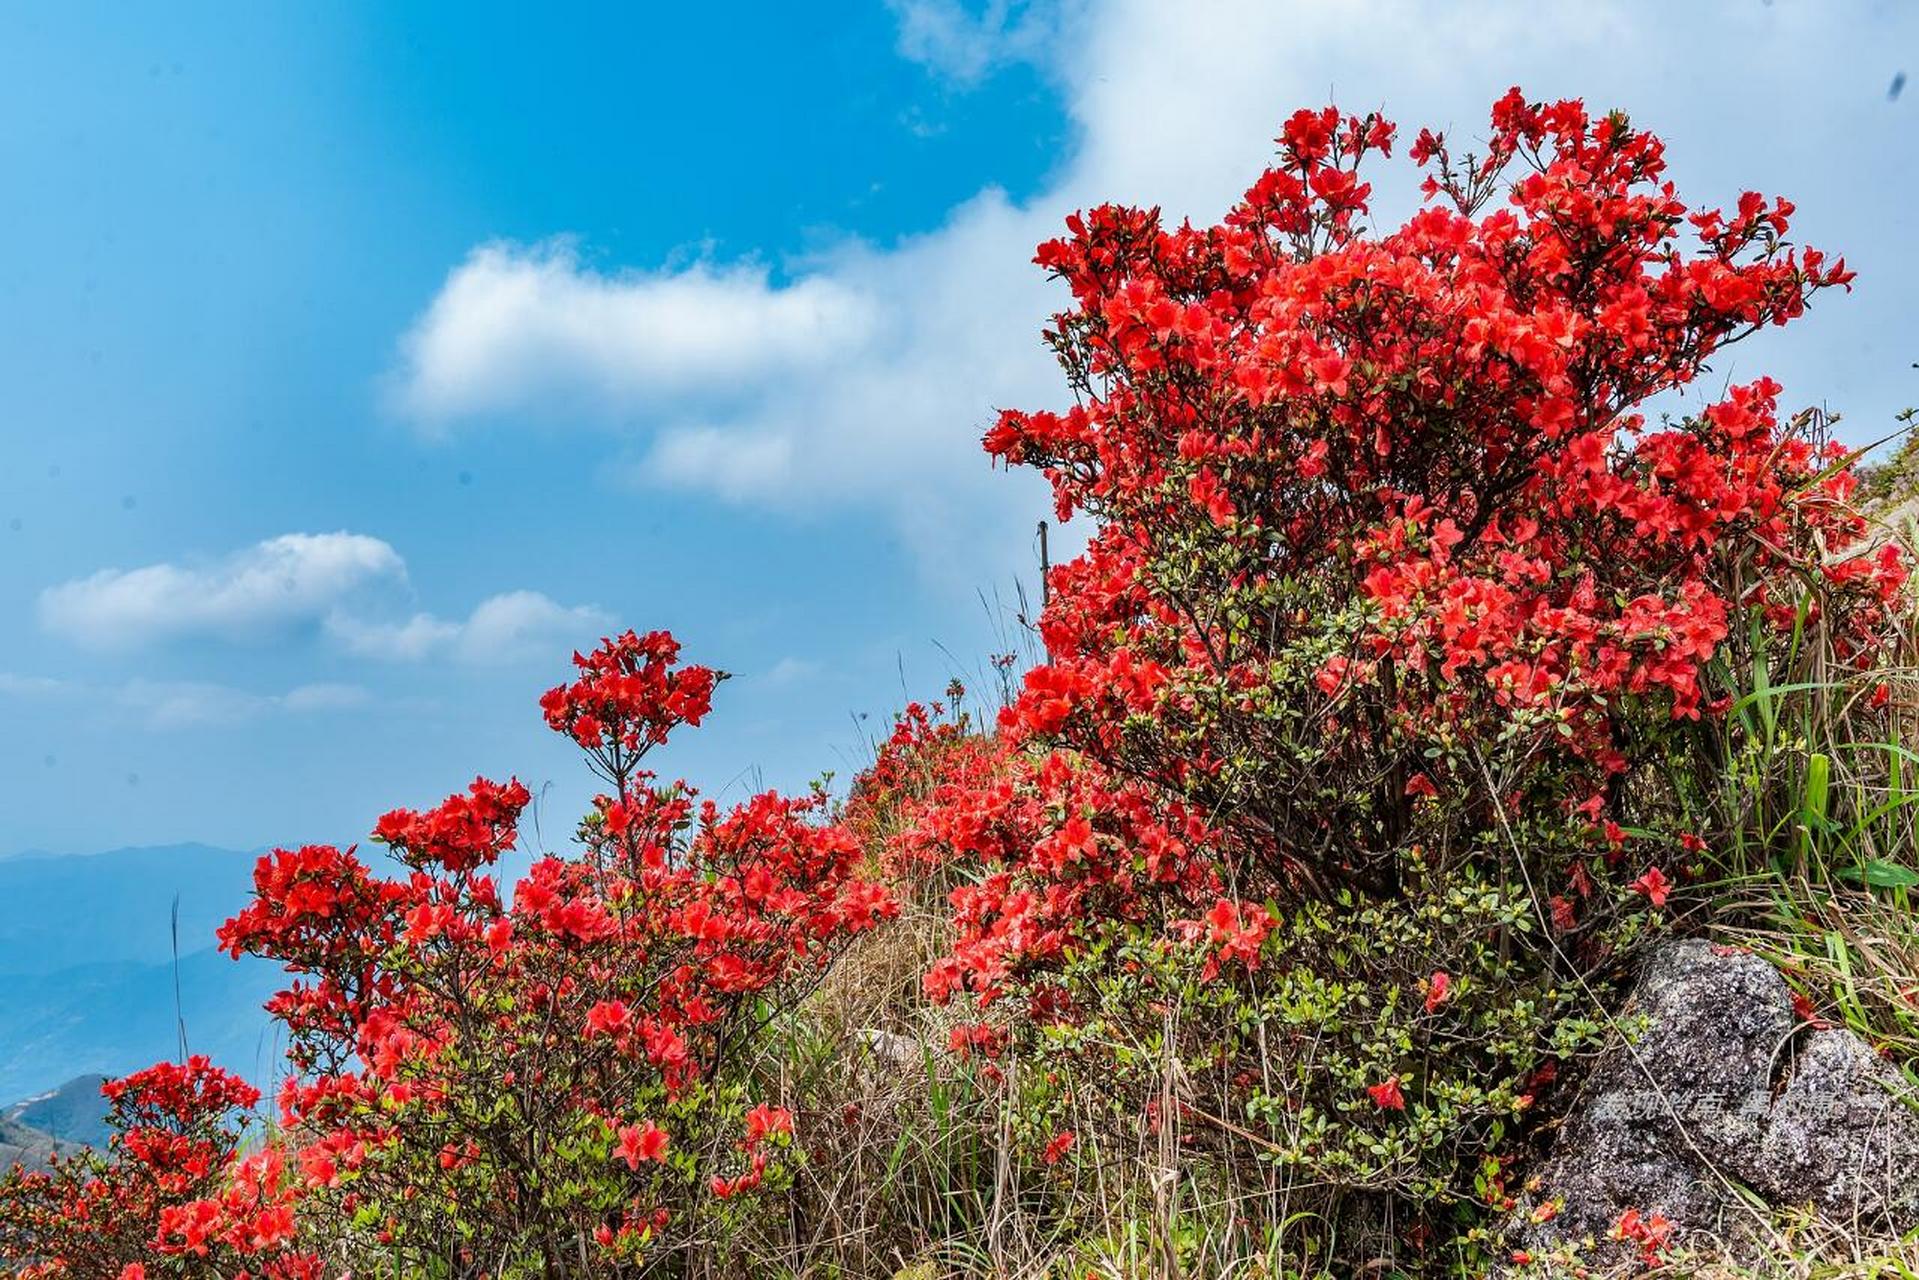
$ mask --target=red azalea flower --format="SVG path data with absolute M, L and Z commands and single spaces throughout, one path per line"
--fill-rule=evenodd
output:
M 747 1113 L 745 1119 L 745 1143 L 749 1146 L 754 1146 L 769 1136 L 780 1134 L 790 1134 L 792 1130 L 792 1116 L 790 1111 L 761 1102 Z
M 624 1125 L 619 1128 L 616 1155 L 628 1163 L 630 1168 L 637 1170 L 643 1161 L 663 1161 L 669 1143 L 668 1134 L 650 1121 L 643 1125 Z
M 1639 893 L 1648 899 L 1653 907 L 1662 908 L 1666 905 L 1671 887 L 1670 881 L 1660 869 L 1655 866 L 1650 868 L 1628 887 L 1633 891 Z

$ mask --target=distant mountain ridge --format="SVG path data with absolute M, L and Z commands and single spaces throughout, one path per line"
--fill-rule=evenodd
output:
M 272 1024 L 259 1006 L 282 982 L 279 966 L 250 957 L 236 962 L 215 950 L 214 930 L 249 899 L 255 854 L 182 843 L 85 855 L 20 854 L 0 859 L 0 1118 L 16 1104 L 85 1075 L 117 1076 L 178 1054 L 182 1019 L 190 1052 L 204 1053 L 270 1091 L 278 1061 Z M 172 914 L 178 899 L 178 1003 Z
M 0 1120 L 25 1127 L 54 1140 L 98 1147 L 104 1145 L 110 1132 L 106 1124 L 108 1102 L 101 1090 L 108 1076 L 97 1074 L 88 1074 L 73 1078 L 57 1088 L 14 1104 L 0 1112 Z

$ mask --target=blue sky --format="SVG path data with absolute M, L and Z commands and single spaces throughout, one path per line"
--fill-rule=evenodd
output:
M 553 783 L 541 830 L 560 839 L 584 784 L 533 708 L 571 649 L 611 625 L 673 628 L 698 658 L 737 672 L 713 719 L 661 762 L 717 790 L 795 784 L 857 760 L 858 722 L 973 671 L 1008 623 L 980 598 L 1032 580 L 1030 533 L 1045 504 L 1030 479 L 992 472 L 975 445 L 994 408 L 1059 398 L 1037 330 L 1058 296 L 1027 260 L 1073 206 L 1116 197 L 1210 219 L 1253 176 L 1284 113 L 1325 100 L 1472 133 L 1506 85 L 1623 107 L 1667 136 L 1681 193 L 1724 201 L 1746 185 L 1796 198 L 1804 239 L 1846 254 L 1862 275 L 1856 293 L 1720 362 L 1719 377 L 1777 373 L 1791 401 L 1843 410 L 1848 439 L 1874 439 L 1919 395 L 1914 164 L 1919 93 L 1891 94 L 1896 74 L 1919 71 L 1919 16 L 1901 4 L 1484 5 L 1467 24 L 1452 6 L 1402 1 L 988 4 L 906 0 L 890 5 L 611 6 L 7 6 L 0 20 L 0 416 L 0 738 L 1 852 L 199 839 L 238 846 L 357 838 L 386 806 L 427 803 L 479 772 Z M 1392 171 L 1377 180 L 1388 212 L 1403 212 L 1412 180 Z

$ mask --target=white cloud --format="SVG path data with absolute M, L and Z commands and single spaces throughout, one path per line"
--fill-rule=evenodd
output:
M 418 661 L 447 646 L 459 633 L 459 624 L 420 612 L 400 622 L 375 621 L 341 613 L 327 618 L 325 626 L 329 635 L 351 654 L 391 661 Z
M 898 47 L 901 54 L 964 86 L 974 84 L 993 68 L 1011 61 L 1034 59 L 1042 54 L 1062 23 L 1062 6 L 998 0 L 987 0 L 975 13 L 959 0 L 888 0 L 899 25 Z
M 564 607 L 539 592 L 519 591 L 495 595 L 481 602 L 464 621 L 453 621 L 420 612 L 401 622 L 377 622 L 338 613 L 327 620 L 327 629 L 350 653 L 393 661 L 416 661 L 441 655 L 473 666 L 508 663 L 585 644 L 612 626 L 611 618 L 595 607 Z
M 213 682 L 136 679 L 114 684 L 98 684 L 0 673 L 0 696 L 65 701 L 93 715 L 114 727 L 134 726 L 157 731 L 233 726 L 276 713 L 307 715 L 353 709 L 371 702 L 370 692 L 356 685 L 329 683 L 304 684 L 281 694 L 261 694 Z
M 1032 247 L 1047 232 L 1038 216 L 991 189 L 954 210 L 940 229 L 884 250 L 859 244 L 844 245 L 815 268 L 869 298 L 880 319 L 876 340 L 722 413 L 657 415 L 651 435 L 621 469 L 629 483 L 707 492 L 730 502 L 804 512 L 851 503 L 884 511 L 930 567 L 971 586 L 982 573 L 999 573 L 1027 541 L 1046 504 L 1034 477 L 994 475 L 979 447 L 979 437 L 1000 407 L 1057 404 L 1063 397 L 1056 366 L 1036 335 L 1058 300 L 1057 290 L 1030 263 Z
M 129 649 L 159 640 L 198 635 L 235 639 L 254 638 L 320 619 L 358 589 L 376 581 L 405 579 L 405 563 L 391 546 L 375 537 L 339 532 L 327 534 L 293 533 L 270 539 L 211 565 L 193 566 L 162 563 L 131 570 L 109 569 L 44 590 L 38 600 L 40 621 L 47 630 L 94 650 Z
M 582 264 L 570 241 L 556 240 L 526 248 L 497 243 L 480 246 L 450 275 L 438 296 L 403 341 L 404 369 L 396 400 L 403 413 L 428 424 L 473 414 L 578 407 L 620 409 L 690 395 L 728 394 L 828 360 L 837 350 L 864 343 L 873 323 L 867 298 L 832 278 L 808 277 L 777 286 L 764 268 L 699 263 L 679 272 L 601 274 Z
M 625 469 L 628 479 L 637 482 L 659 481 L 678 487 L 712 490 L 724 498 L 742 502 L 783 487 L 793 472 L 795 442 L 790 436 L 768 432 L 749 435 L 719 427 L 694 425 L 673 428 L 656 441 L 643 462 Z
M 1584 96 L 1596 109 L 1620 105 L 1665 136 L 1682 195 L 1725 202 L 1747 185 L 1797 199 L 1796 235 L 1847 254 L 1863 275 L 1854 296 L 1823 300 L 1811 320 L 1722 356 L 1713 381 L 1772 370 L 1803 400 L 1830 395 L 1847 409 L 1855 438 L 1867 439 L 1911 398 L 1910 353 L 1895 347 L 1919 273 L 1900 232 L 1916 194 L 1912 177 L 1886 157 L 1905 153 L 1918 100 L 1886 101 L 1892 53 L 1919 40 L 1919 7 L 1879 6 L 1834 23 L 1818 5 L 1742 3 L 1650 8 L 1607 2 L 1545 7 L 1511 0 L 1475 5 L 1470 21 L 1439 0 L 1129 0 L 1020 9 L 992 0 L 969 11 L 948 0 L 896 0 L 902 51 L 963 82 L 1015 57 L 1036 61 L 1060 87 L 1074 142 L 1043 191 L 1018 201 L 989 188 L 951 210 L 937 228 L 886 246 L 848 243 L 793 264 L 793 283 L 776 289 L 756 272 L 739 282 L 712 265 L 636 277 L 586 272 L 570 254 L 482 249 L 451 274 L 404 348 L 405 404 L 436 422 L 526 407 L 534 397 L 598 406 L 604 420 L 636 429 L 635 444 L 613 470 L 639 483 L 708 492 L 725 501 L 791 509 L 864 507 L 886 512 L 934 568 L 973 584 L 1019 565 L 1044 502 L 1034 478 L 994 476 L 976 443 L 997 407 L 1058 406 L 1066 391 L 1037 334 L 1066 298 L 1029 261 L 1070 210 L 1108 199 L 1164 207 L 1169 219 L 1215 220 L 1269 159 L 1280 122 L 1295 108 L 1333 100 L 1352 110 L 1383 108 L 1408 136 L 1425 124 L 1483 137 L 1490 103 L 1516 81 L 1535 97 Z M 771 298 L 829 298 L 858 324 L 799 326 L 805 341 L 769 342 Z M 1382 220 L 1407 213 L 1416 181 L 1404 164 L 1375 176 Z M 446 344 L 455 354 L 435 357 L 437 335 L 479 335 Z M 1843 76 L 1806 76 L 1805 66 L 1847 67 Z
M 462 626 L 454 647 L 456 655 L 469 662 L 484 663 L 515 660 L 526 655 L 551 655 L 555 646 L 589 645 L 613 625 L 611 616 L 592 606 L 565 607 L 534 591 L 517 591 L 491 597 L 476 607 Z
M 365 587 L 405 585 L 407 568 L 398 551 L 377 538 L 341 532 L 327 535 L 290 534 L 267 540 L 216 563 L 198 567 L 163 563 L 129 571 L 107 570 L 44 590 L 40 597 L 40 619 L 46 630 L 97 650 L 130 650 L 164 640 L 191 637 L 246 641 L 304 626 L 318 630 L 353 655 L 398 662 L 443 657 L 474 666 L 506 663 L 588 641 L 612 626 L 610 617 L 593 606 L 568 607 L 529 589 L 502 593 L 481 601 L 464 620 L 449 620 L 424 611 L 397 618 Z M 314 685 L 289 693 L 297 709 L 316 709 L 338 693 L 340 686 Z M 188 704 L 216 707 L 223 697 L 216 686 L 174 685 Z M 7 683 L 21 679 L 0 673 L 0 694 L 28 691 Z M 161 696 L 149 690 L 142 696 L 158 705 Z

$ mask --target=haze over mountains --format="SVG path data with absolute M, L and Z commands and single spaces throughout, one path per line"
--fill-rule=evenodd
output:
M 260 1003 L 281 984 L 278 966 L 250 958 L 235 962 L 215 949 L 214 932 L 247 898 L 255 855 L 188 843 L 80 856 L 25 854 L 0 859 L 0 1109 L 88 1074 L 118 1075 L 179 1053 L 181 1020 L 190 1052 L 204 1053 L 270 1091 L 277 1047 Z M 172 912 L 178 898 L 177 1003 Z

